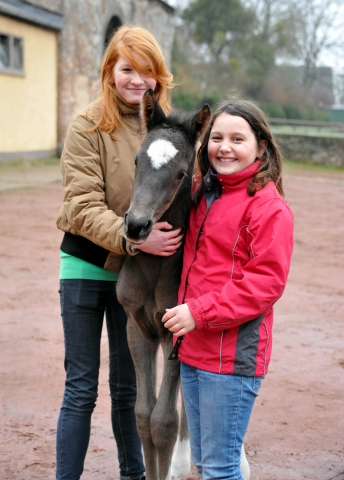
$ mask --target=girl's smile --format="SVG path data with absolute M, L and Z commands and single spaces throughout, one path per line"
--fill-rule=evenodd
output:
M 257 157 L 259 158 L 264 152 L 267 141 L 262 141 L 259 148 L 256 138 L 248 122 L 243 117 L 235 116 L 226 113 L 222 113 L 215 121 L 210 134 L 208 145 L 208 155 L 210 163 L 215 171 L 222 175 L 227 175 L 239 172 L 253 164 Z

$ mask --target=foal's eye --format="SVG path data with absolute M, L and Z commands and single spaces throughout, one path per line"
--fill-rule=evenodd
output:
M 138 161 L 137 157 L 135 155 L 134 162 L 136 167 L 137 167 Z
M 178 173 L 176 178 L 178 179 L 176 180 L 182 180 L 183 178 L 186 174 L 186 172 L 182 171 Z

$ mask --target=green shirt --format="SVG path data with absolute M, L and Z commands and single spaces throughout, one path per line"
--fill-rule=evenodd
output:
M 65 253 L 61 251 L 60 252 L 61 261 L 60 266 L 60 279 L 82 279 L 95 280 L 116 281 L 118 280 L 119 272 L 115 272 L 101 268 L 88 262 L 71 255 Z

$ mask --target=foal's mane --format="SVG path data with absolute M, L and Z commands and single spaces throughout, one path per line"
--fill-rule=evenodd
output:
M 161 124 L 157 125 L 156 128 L 165 129 L 178 130 L 185 133 L 191 145 L 195 144 L 192 138 L 192 125 L 190 121 L 193 116 L 181 110 L 174 109 L 164 120 Z

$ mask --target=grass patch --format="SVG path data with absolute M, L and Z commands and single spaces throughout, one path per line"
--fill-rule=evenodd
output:
M 298 170 L 307 170 L 315 172 L 333 172 L 344 173 L 344 167 L 341 167 L 333 165 L 328 165 L 316 164 L 305 162 L 301 162 L 296 160 L 284 159 L 283 162 L 283 167 L 285 171 Z
M 3 162 L 0 162 L 0 169 L 5 168 L 14 168 L 21 167 L 28 168 L 26 167 L 45 166 L 56 166 L 60 165 L 60 158 L 55 156 L 43 159 L 27 160 L 25 160 L 21 159 Z

